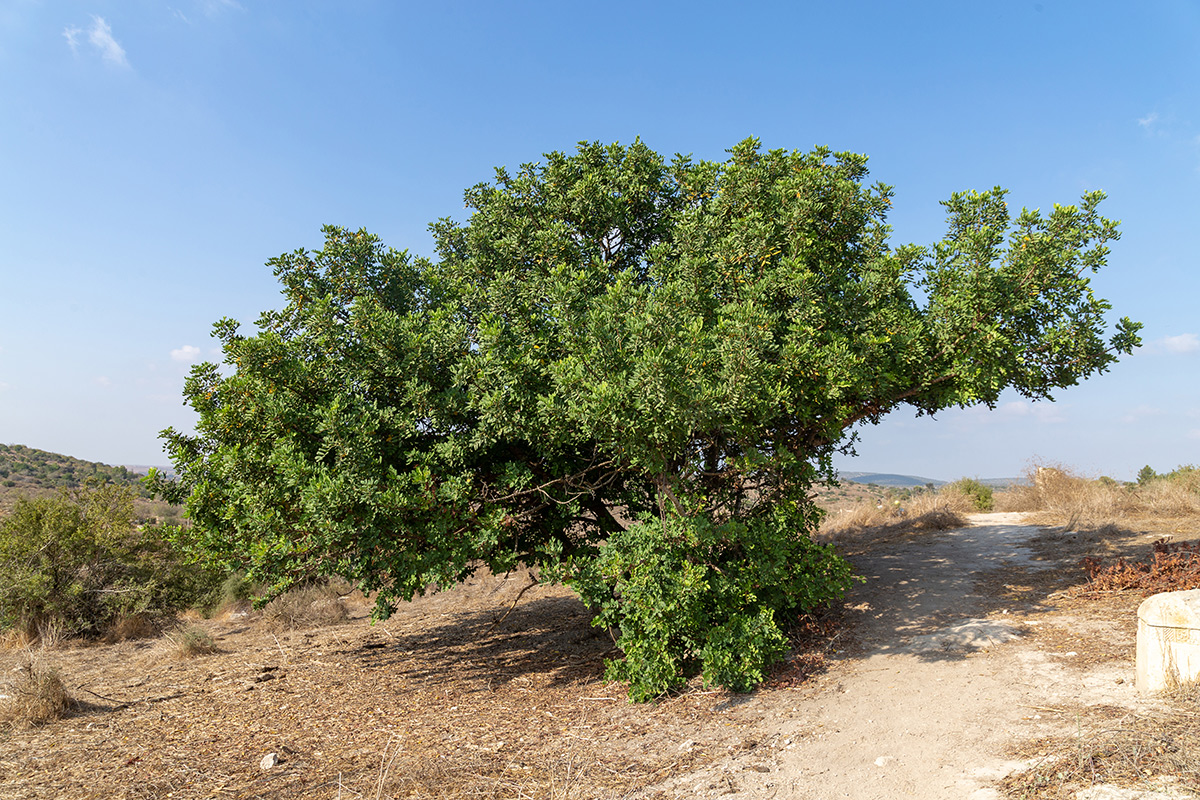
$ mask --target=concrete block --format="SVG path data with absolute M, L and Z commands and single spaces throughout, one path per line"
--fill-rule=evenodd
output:
M 1184 683 L 1200 681 L 1200 589 L 1161 593 L 1147 598 L 1138 608 L 1137 652 L 1136 657 L 1136 687 L 1142 692 L 1162 692 Z

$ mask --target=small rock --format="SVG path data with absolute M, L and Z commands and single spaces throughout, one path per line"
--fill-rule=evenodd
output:
M 278 753 L 272 752 L 265 755 L 260 762 L 260 768 L 265 771 L 271 769 L 280 763 L 280 758 Z
M 881 756 L 874 761 L 875 765 L 879 767 L 884 767 L 889 763 L 896 760 L 896 758 L 892 756 Z
M 695 742 L 692 740 L 688 740 L 681 744 L 678 750 L 685 752 L 690 752 L 695 746 Z

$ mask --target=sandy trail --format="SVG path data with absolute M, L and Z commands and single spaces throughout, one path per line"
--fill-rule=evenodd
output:
M 1022 640 L 1022 634 L 1040 624 L 1072 625 L 1069 619 L 1052 619 L 1052 612 L 1018 613 L 987 592 L 981 578 L 1007 567 L 1051 568 L 1055 563 L 1036 563 L 1028 542 L 1040 532 L 1021 523 L 1021 514 L 973 515 L 970 527 L 883 546 L 853 561 L 867 582 L 853 591 L 847 603 L 861 616 L 857 628 L 860 646 L 833 669 L 834 683 L 781 719 L 762 722 L 778 734 L 776 765 L 769 773 L 739 772 L 728 762 L 721 782 L 704 775 L 689 788 L 695 795 L 735 797 L 870 800 L 888 798 L 979 800 L 1000 797 L 993 784 L 1016 765 L 1003 757 L 1009 742 L 1045 733 L 1064 722 L 1061 716 L 1040 711 L 1072 702 L 1142 708 L 1146 702 L 1134 691 L 1132 663 L 1118 661 L 1082 672 L 1069 667 L 1070 653 L 1046 652 Z

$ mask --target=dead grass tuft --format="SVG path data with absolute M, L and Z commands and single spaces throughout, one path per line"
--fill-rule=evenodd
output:
M 284 630 L 321 627 L 339 624 L 348 620 L 348 610 L 344 599 L 353 589 L 348 582 L 338 579 L 296 588 L 268 603 L 263 610 L 263 619 L 271 630 Z
M 192 625 L 182 629 L 168 633 L 165 638 L 169 651 L 179 658 L 191 658 L 221 652 L 213 638 L 206 630 L 196 625 Z
M 4 631 L 0 637 L 0 649 L 29 649 L 35 646 L 45 649 L 52 649 L 61 645 L 68 637 L 67 633 L 59 620 L 52 618 L 44 620 L 36 619 L 25 619 Z
M 68 694 L 57 670 L 46 666 L 32 658 L 16 671 L 16 678 L 4 693 L 8 696 L 0 702 L 0 721 L 16 729 L 25 729 L 43 725 L 64 716 L 74 703 Z

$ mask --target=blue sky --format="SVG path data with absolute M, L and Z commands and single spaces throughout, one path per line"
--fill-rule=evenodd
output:
M 1200 176 L 1200 3 L 1031 2 L 445 3 L 188 0 L 3 0 L 0 17 L 0 439 L 108 463 L 163 464 L 158 430 L 192 425 L 180 392 L 191 363 L 216 356 L 210 325 L 226 315 L 249 323 L 282 301 L 266 260 L 285 251 L 321 245 L 321 224 L 366 227 L 392 246 L 431 256 L 430 221 L 463 213 L 462 191 L 494 173 L 586 140 L 631 142 L 637 136 L 658 151 L 720 160 L 726 148 L 752 134 L 769 147 L 807 149 L 817 144 L 869 154 L 872 179 L 895 185 L 894 242 L 931 243 L 943 234 L 943 201 L 955 190 L 1007 187 L 1010 205 L 1046 208 L 1103 188 L 1105 215 L 1122 220 L 1122 236 L 1094 285 L 1115 312 L 1144 322 L 1146 347 L 1110 371 L 1039 405 L 1008 396 L 995 411 L 967 409 L 918 420 L 904 410 L 862 434 L 858 458 L 839 461 L 841 469 L 902 472 L 942 479 L 1017 475 L 1034 459 L 1128 480 L 1147 462 L 1160 471 L 1200 460 L 1200 270 L 1196 270 Z

